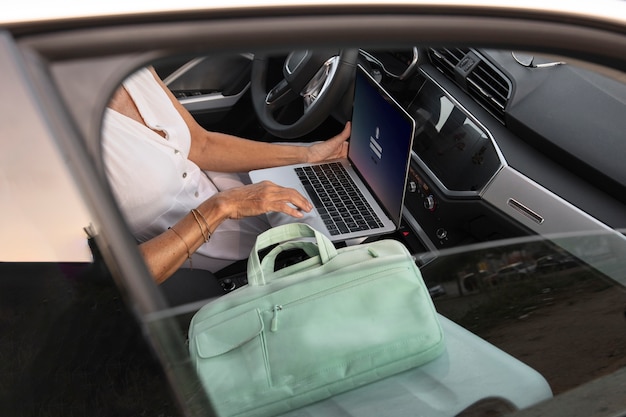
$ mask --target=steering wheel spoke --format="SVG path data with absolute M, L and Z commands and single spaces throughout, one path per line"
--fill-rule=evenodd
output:
M 315 103 L 318 98 L 325 94 L 326 90 L 330 85 L 335 76 L 335 73 L 339 64 L 339 56 L 333 56 L 325 62 L 315 75 L 305 87 L 301 94 L 304 99 L 304 109 L 305 113 L 309 111 Z
M 275 109 L 287 105 L 298 98 L 299 94 L 293 91 L 286 79 L 283 79 L 272 88 L 267 94 L 265 98 L 265 104 L 270 107 Z

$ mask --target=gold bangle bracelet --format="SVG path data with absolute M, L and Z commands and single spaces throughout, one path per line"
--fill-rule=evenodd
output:
M 198 210 L 196 209 L 192 209 L 193 212 L 198 214 L 200 216 L 204 223 L 207 229 L 208 239 L 212 238 L 211 237 L 210 228 L 207 220 L 203 214 Z
M 173 231 L 179 238 L 182 241 L 186 248 L 187 252 L 187 258 L 189 261 L 190 265 L 190 269 L 193 269 L 191 254 L 191 253 L 190 249 L 188 245 L 181 235 L 172 227 L 169 227 L 168 229 Z
M 205 234 L 205 232 L 199 219 L 198 215 L 199 213 L 201 217 L 202 216 L 196 209 L 192 209 L 191 212 L 200 230 L 205 243 L 209 241 L 210 235 L 210 233 L 208 229 L 208 224 L 206 224 L 207 229 Z

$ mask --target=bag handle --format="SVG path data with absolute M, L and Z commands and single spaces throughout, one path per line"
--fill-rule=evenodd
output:
M 278 254 L 286 249 L 299 248 L 303 249 L 308 255 L 315 256 L 319 255 L 321 263 L 324 264 L 328 262 L 337 255 L 336 249 L 332 242 L 324 235 L 320 232 L 303 223 L 292 223 L 274 227 L 259 235 L 249 257 L 247 270 L 248 280 L 248 284 L 255 286 L 265 285 L 272 281 L 274 264 Z M 310 237 L 315 238 L 317 245 L 312 245 L 311 242 L 301 241 L 291 242 L 275 247 L 264 259 L 262 264 L 257 253 L 262 249 L 294 239 Z

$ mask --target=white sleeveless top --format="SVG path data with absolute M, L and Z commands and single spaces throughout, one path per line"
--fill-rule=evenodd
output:
M 149 70 L 141 70 L 125 81 L 123 85 L 133 99 L 147 127 L 128 117 L 108 108 L 105 113 L 103 127 L 103 142 L 106 172 L 117 200 L 136 238 L 143 242 L 159 234 L 178 221 L 205 200 L 217 192 L 217 188 L 200 168 L 188 159 L 191 142 L 190 132 L 185 122 Z M 165 138 L 152 130 L 159 130 L 165 133 Z
M 162 233 L 219 190 L 243 185 L 240 175 L 203 171 L 194 163 L 188 159 L 191 143 L 190 132 L 184 120 L 172 103 L 170 99 L 149 70 L 145 69 L 134 74 L 122 84 L 133 99 L 144 121 L 148 127 L 111 109 L 106 109 L 103 124 L 103 147 L 106 172 L 118 203 L 137 241 L 144 242 Z M 258 234 L 270 227 L 265 215 L 237 220 L 225 220 L 214 232 L 209 242 L 202 245 L 193 257 L 193 267 L 215 271 L 224 267 L 236 260 L 247 258 Z M 165 132 L 164 138 L 152 129 Z

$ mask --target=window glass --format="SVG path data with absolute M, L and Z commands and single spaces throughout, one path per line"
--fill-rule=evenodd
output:
M 294 412 L 315 414 L 326 407 L 339 407 L 355 413 L 347 404 L 354 402 L 371 409 L 385 405 L 390 391 L 399 410 L 429 404 L 423 397 L 428 374 L 442 388 L 429 391 L 433 402 L 442 401 L 443 391 L 450 391 L 463 399 L 447 411 L 452 415 L 482 399 L 498 396 L 497 406 L 505 411 L 528 407 L 623 368 L 626 334 L 622 329 L 626 303 L 624 254 L 626 246 L 618 215 L 622 203 L 599 185 L 598 190 L 608 194 L 602 209 L 589 215 L 579 193 L 581 177 L 570 172 L 573 161 L 536 157 L 547 140 L 553 146 L 564 146 L 560 135 L 552 138 L 553 130 L 539 121 L 546 114 L 527 108 L 525 102 L 542 99 L 544 92 L 517 97 L 511 86 L 534 85 L 534 79 L 512 74 L 510 65 L 518 65 L 508 51 L 458 50 L 488 66 L 494 79 L 509 78 L 499 84 L 505 104 L 484 99 L 485 87 L 474 88 L 475 80 L 463 80 L 442 70 L 432 51 L 410 78 L 402 80 L 385 70 L 388 62 L 404 55 L 372 50 L 363 55 L 373 76 L 417 121 L 401 228 L 392 234 L 368 238 L 365 243 L 386 239 L 399 240 L 413 254 L 438 313 L 446 336 L 446 353 L 424 366 L 328 399 Z M 226 133 L 262 142 L 286 141 L 263 128 L 247 81 L 253 70 L 252 53 L 155 62 L 152 68 L 195 121 L 206 131 Z M 158 286 L 170 307 L 150 317 L 152 327 L 173 318 L 185 339 L 193 316 L 201 308 L 226 294 L 235 305 L 238 295 L 247 292 L 246 254 L 217 268 L 206 268 L 194 258 L 175 273 Z M 282 305 L 250 315 L 263 322 L 258 329 L 247 313 L 226 325 L 214 323 L 236 348 L 221 353 L 237 357 L 240 351 L 247 359 L 265 355 L 273 329 L 283 326 Z M 333 115 L 299 140 L 305 144 L 338 133 L 346 119 Z M 279 263 L 287 272 L 314 265 L 306 251 L 284 257 Z M 268 60 L 271 81 L 267 87 L 284 87 L 280 80 L 286 53 Z M 118 201 L 139 243 L 151 239 L 143 233 L 148 227 L 124 212 L 124 202 L 117 193 Z M 568 65 L 566 73 L 547 73 L 555 84 L 570 82 L 587 70 Z M 189 344 L 208 358 L 215 354 L 217 347 L 207 337 L 203 343 L 192 337 Z M 223 85 L 205 85 L 212 80 L 223 80 L 225 73 L 237 79 L 233 91 Z M 302 108 L 284 110 L 283 121 L 297 120 Z M 174 142 L 168 132 L 153 139 L 167 148 Z M 577 118 L 560 114 L 554 123 L 580 123 Z M 227 375 L 219 375 L 219 380 L 203 381 L 207 392 Z M 613 138 L 619 136 L 618 123 L 606 133 Z M 479 381 L 469 389 L 462 381 L 469 379 Z M 583 94 L 590 85 L 586 85 L 570 91 Z M 177 234 L 175 242 L 188 244 L 184 237 Z M 341 243 L 337 246 L 343 250 L 356 242 Z M 253 332 L 255 337 L 244 338 L 240 332 Z M 613 99 L 596 91 L 609 105 Z M 217 181 L 211 172 L 204 172 L 211 182 Z M 165 356 L 166 362 L 175 363 L 178 358 Z M 190 383 L 183 373 L 174 377 Z M 538 129 L 533 135 L 523 136 L 530 129 Z M 160 214 L 158 219 L 171 221 L 166 214 Z M 558 65 L 543 67 L 552 70 L 562 68 Z M 249 345 L 250 339 L 266 343 Z M 596 180 L 607 173 L 597 172 Z

